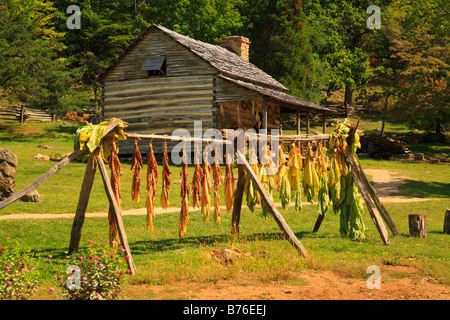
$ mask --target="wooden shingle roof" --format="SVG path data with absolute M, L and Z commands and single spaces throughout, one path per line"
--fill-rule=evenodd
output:
M 288 89 L 283 85 L 268 74 L 254 65 L 227 49 L 220 46 L 207 43 L 185 36 L 159 25 L 153 24 L 143 32 L 110 66 L 99 75 L 100 81 L 128 52 L 132 48 L 149 32 L 155 29 L 159 30 L 215 68 L 218 72 L 220 77 L 242 87 L 258 92 L 262 95 L 281 102 L 293 108 L 297 108 L 303 110 L 308 110 L 319 113 L 331 113 L 335 111 L 316 104 L 303 100 L 285 93 Z

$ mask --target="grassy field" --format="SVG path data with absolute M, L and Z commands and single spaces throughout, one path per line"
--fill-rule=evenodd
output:
M 276 223 L 270 218 L 262 218 L 258 209 L 253 213 L 243 206 L 241 221 L 241 235 L 233 244 L 230 237 L 230 226 L 231 214 L 223 210 L 220 224 L 203 222 L 200 211 L 190 212 L 187 237 L 178 239 L 178 213 L 157 214 L 154 234 L 145 229 L 145 216 L 123 216 L 125 228 L 138 272 L 135 276 L 127 278 L 127 286 L 158 285 L 175 285 L 181 281 L 209 284 L 225 281 L 252 279 L 252 283 L 295 282 L 298 274 L 305 270 L 332 271 L 344 277 L 363 279 L 368 277 L 366 270 L 368 265 L 379 265 L 383 273 L 385 266 L 407 266 L 417 270 L 414 276 L 434 278 L 437 284 L 450 285 L 450 257 L 448 236 L 442 233 L 444 212 L 450 207 L 450 186 L 448 182 L 450 166 L 402 161 L 382 161 L 361 157 L 363 168 L 384 169 L 394 171 L 410 180 L 400 188 L 401 195 L 408 197 L 434 198 L 433 201 L 398 203 L 384 203 L 403 236 L 391 238 L 392 245 L 384 246 L 367 210 L 364 219 L 367 229 L 365 241 L 353 242 L 339 235 L 339 216 L 330 213 L 326 217 L 318 233 L 311 232 L 318 214 L 316 205 L 305 203 L 300 214 L 291 207 L 286 210 L 280 209 L 291 228 L 310 254 L 310 259 L 303 259 L 283 237 Z M 64 252 L 68 249 L 72 219 L 56 218 L 37 220 L 4 220 L 0 222 L 0 243 L 20 248 L 32 248 L 40 258 L 38 267 L 42 284 L 39 295 L 52 299 L 58 299 L 58 292 L 49 297 L 47 288 L 54 285 L 53 277 L 58 273 L 63 273 L 68 265 Z M 17 154 L 19 161 L 17 172 L 17 191 L 29 184 L 56 163 L 33 159 L 34 154 L 64 154 L 72 151 L 72 136 L 78 126 L 72 124 L 54 123 L 48 124 L 2 125 L 0 132 L 0 147 L 9 149 Z M 37 189 L 45 198 L 38 204 L 29 204 L 18 201 L 1 211 L 1 215 L 17 213 L 74 213 L 86 164 L 72 163 L 56 174 Z M 231 245 L 253 255 L 253 259 L 241 259 L 227 267 L 207 257 L 209 252 Z M 108 234 L 108 222 L 106 218 L 87 218 L 84 226 L 81 247 L 87 249 L 87 235 L 106 239 Z M 427 214 L 428 239 L 409 238 L 408 218 L 409 213 Z M 99 175 L 97 175 L 88 208 L 90 212 L 107 211 L 108 204 Z M 122 180 L 123 209 L 143 208 L 143 199 L 138 206 L 131 201 L 131 171 L 125 162 Z M 171 206 L 179 206 L 179 184 L 174 183 L 171 189 Z M 402 278 L 411 277 L 410 273 L 396 272 L 389 275 L 384 281 L 395 281 Z M 179 168 L 171 167 L 175 181 L 179 179 Z M 159 299 L 151 294 L 137 297 L 143 299 Z M 52 149 L 38 149 L 39 144 L 51 145 Z M 190 298 L 173 294 L 172 299 Z M 48 255 L 54 256 L 50 261 Z

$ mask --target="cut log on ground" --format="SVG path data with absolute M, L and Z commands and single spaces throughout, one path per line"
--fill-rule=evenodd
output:
M 408 218 L 409 220 L 409 225 L 410 235 L 414 237 L 418 237 L 425 238 L 427 237 L 428 230 L 427 232 L 427 226 L 426 215 L 422 214 L 409 214 Z
M 444 234 L 450 234 L 450 209 L 447 209 L 445 214 L 444 221 L 444 226 L 443 230 Z

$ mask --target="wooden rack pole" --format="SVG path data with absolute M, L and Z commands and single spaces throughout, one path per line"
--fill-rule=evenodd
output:
M 231 235 L 233 240 L 239 235 L 240 225 L 240 216 L 241 212 L 242 202 L 244 191 L 246 176 L 245 166 L 241 164 L 238 164 L 238 177 L 237 186 L 234 195 L 234 199 L 232 215 L 231 226 Z
M 120 240 L 125 250 L 125 254 L 128 256 L 127 263 L 132 275 L 136 273 L 136 268 L 134 264 L 128 242 L 123 223 L 119 207 L 114 195 L 114 193 L 110 184 L 110 180 L 107 173 L 106 167 L 104 163 L 101 155 L 97 155 L 96 158 L 99 169 L 103 182 L 105 189 L 112 211 L 115 221 L 116 222 Z
M 356 127 L 352 127 L 347 138 L 346 157 L 347 162 L 350 163 L 352 175 L 361 195 L 365 202 L 372 219 L 375 224 L 378 231 L 385 245 L 391 245 L 387 230 L 379 213 L 377 209 L 375 208 L 369 193 L 366 188 L 362 180 L 360 173 L 359 168 L 355 161 L 350 147 L 354 138 L 354 135 L 356 131 Z
M 17 193 L 6 199 L 0 203 L 0 210 L 14 202 L 30 192 L 34 190 L 38 187 L 62 168 L 68 164 L 86 151 L 87 150 L 77 150 L 59 162 L 44 174 L 32 183 Z
M 271 200 L 267 192 L 262 185 L 260 181 L 249 164 L 244 155 L 238 151 L 236 152 L 239 162 L 244 165 L 244 167 L 258 192 L 260 193 L 261 199 L 266 205 L 269 211 L 282 231 L 287 240 L 299 251 L 302 256 L 308 257 L 308 254 L 306 250 L 287 224 L 283 217 L 274 204 Z
M 174 141 L 178 141 L 183 142 L 181 141 L 192 142 L 216 143 L 225 144 L 231 144 L 232 142 L 228 140 L 210 139 L 198 138 L 178 136 L 161 135 L 155 134 L 146 134 L 126 133 L 127 139 L 155 140 L 158 141 L 167 141 L 169 140 Z
M 373 202 L 377 208 L 381 215 L 383 219 L 386 223 L 394 236 L 401 236 L 401 234 L 398 229 L 395 223 L 392 219 L 388 212 L 383 205 L 379 199 L 376 191 L 370 183 L 367 178 L 361 166 L 361 164 L 356 154 L 355 156 L 356 162 L 360 170 L 359 172 L 363 182 L 369 193 Z
M 89 199 L 93 184 L 95 176 L 97 166 L 97 162 L 96 157 L 99 152 L 94 152 L 89 155 L 83 182 L 80 193 L 79 201 L 77 207 L 72 227 L 71 236 L 69 246 L 69 253 L 73 252 L 78 250 L 81 237 L 82 229 L 84 223 L 86 210 L 88 205 Z

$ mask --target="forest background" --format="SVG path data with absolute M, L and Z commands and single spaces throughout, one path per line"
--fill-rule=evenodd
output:
M 292 95 L 317 103 L 327 105 L 335 95 L 346 111 L 357 103 L 378 111 L 384 116 L 403 122 L 411 127 L 437 133 L 447 131 L 450 120 L 449 96 L 449 14 L 450 2 L 446 0 L 352 0 L 305 0 L 301 1 L 281 0 L 88 0 L 71 1 L 5 0 L 0 2 L 0 105 L 23 105 L 46 110 L 52 114 L 63 115 L 70 111 L 86 111 L 101 112 L 101 86 L 97 80 L 98 75 L 135 39 L 151 24 L 155 23 L 195 39 L 219 45 L 221 37 L 239 35 L 250 38 L 250 61 L 285 85 Z M 80 28 L 69 28 L 68 19 L 74 19 L 74 12 L 66 10 L 71 4 L 80 8 Z M 373 21 L 373 11 L 367 10 L 372 4 L 379 7 L 380 28 L 369 28 L 367 21 Z

